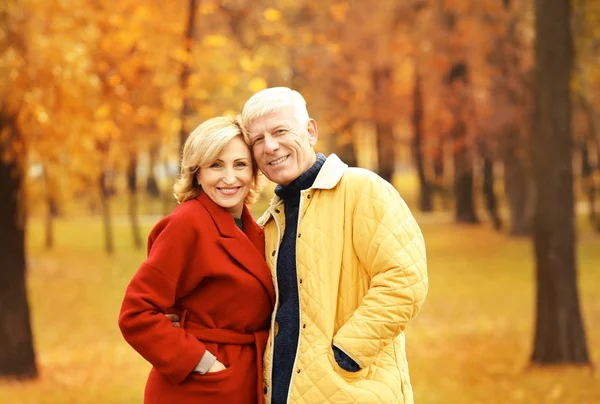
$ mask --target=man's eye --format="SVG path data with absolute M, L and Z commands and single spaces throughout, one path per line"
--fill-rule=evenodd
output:
M 275 133 L 279 135 L 281 135 L 287 133 L 287 129 L 277 129 Z
M 264 139 L 264 137 L 260 136 L 262 137 L 257 137 L 253 140 L 252 145 L 255 145 L 263 141 Z

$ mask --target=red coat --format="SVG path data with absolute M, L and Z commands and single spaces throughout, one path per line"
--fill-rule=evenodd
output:
M 202 192 L 199 197 L 181 204 L 169 215 L 158 222 L 149 235 L 148 244 L 148 256 L 127 287 L 119 318 L 119 325 L 126 341 L 153 365 L 145 389 L 145 403 L 262 403 L 262 359 L 275 298 L 271 275 L 264 259 L 264 236 L 245 205 L 242 216 L 244 232 L 237 227 L 231 214 L 217 205 Z M 202 375 L 192 372 L 207 349 L 228 368 L 224 371 Z M 176 311 L 182 318 L 182 328 L 175 328 L 163 314 Z

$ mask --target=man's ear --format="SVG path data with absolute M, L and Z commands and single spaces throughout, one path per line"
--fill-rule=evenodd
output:
M 307 130 L 309 135 L 309 143 L 311 147 L 314 147 L 317 142 L 318 138 L 318 129 L 316 121 L 313 119 L 309 119 L 307 126 Z

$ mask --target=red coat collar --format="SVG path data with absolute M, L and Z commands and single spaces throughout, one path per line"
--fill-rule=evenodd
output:
M 265 246 L 264 235 L 262 230 L 254 220 L 247 206 L 244 204 L 242 213 L 243 231 L 237 226 L 233 217 L 226 209 L 218 205 L 205 193 L 201 192 L 196 199 L 205 207 L 212 218 L 215 225 L 220 235 L 219 242 L 226 252 L 258 280 L 266 290 L 273 305 L 275 302 L 275 295 L 272 277 L 264 257 Z

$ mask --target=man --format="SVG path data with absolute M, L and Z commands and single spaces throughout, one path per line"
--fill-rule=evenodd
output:
M 267 260 L 274 279 L 277 299 L 264 360 L 264 397 L 266 403 L 414 403 L 406 356 L 404 329 L 420 310 L 428 290 L 425 249 L 422 234 L 407 206 L 392 186 L 374 173 L 361 168 L 350 168 L 333 154 L 328 157 L 314 151 L 318 136 L 317 124 L 308 114 L 305 101 L 299 93 L 288 88 L 278 87 L 260 91 L 250 98 L 244 106 L 241 118 L 246 138 L 259 167 L 267 178 L 278 184 L 268 209 L 258 222 L 264 227 Z

